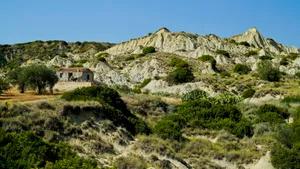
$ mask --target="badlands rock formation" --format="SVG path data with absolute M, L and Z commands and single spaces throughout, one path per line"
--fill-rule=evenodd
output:
M 227 38 L 221 38 L 212 34 L 203 36 L 182 32 L 170 32 L 167 28 L 162 28 L 152 34 L 115 45 L 108 49 L 97 53 L 96 49 L 91 49 L 84 53 L 66 53 L 69 58 L 62 58 L 58 56 L 55 57 L 47 64 L 60 67 L 65 66 L 67 67 L 76 65 L 82 58 L 89 61 L 82 65 L 89 68 L 95 72 L 95 81 L 112 86 L 118 85 L 119 86 L 125 85 L 132 88 L 150 77 L 153 80 L 141 91 L 176 93 L 180 94 L 197 88 L 204 89 L 212 95 L 216 95 L 216 89 L 213 89 L 210 82 L 196 81 L 191 83 L 174 86 L 168 86 L 165 78 L 161 79 L 157 79 L 157 77 L 166 77 L 172 69 L 168 64 L 171 58 L 175 56 L 179 57 L 188 62 L 192 69 L 195 76 L 206 74 L 217 74 L 223 71 L 231 72 L 234 65 L 239 63 L 246 64 L 254 71 L 257 67 L 256 63 L 260 62 L 260 56 L 270 56 L 274 66 L 278 67 L 282 71 L 292 76 L 300 70 L 300 58 L 293 60 L 289 60 L 289 65 L 280 65 L 281 58 L 293 53 L 300 53 L 300 50 L 295 47 L 288 47 L 276 42 L 272 39 L 265 39 L 262 35 L 256 28 L 251 28 L 244 33 Z M 213 69 L 209 62 L 202 62 L 196 59 L 203 55 L 210 55 L 215 58 L 219 72 Z M 140 57 L 135 57 L 139 54 L 141 54 L 144 48 L 150 46 L 156 47 L 156 53 Z M 107 53 L 106 61 L 97 61 L 96 57 L 103 53 Z M 250 51 L 256 51 L 258 54 L 247 57 L 244 54 Z M 230 56 L 225 56 L 217 50 L 227 51 Z M 127 57 L 132 57 L 134 59 L 126 60 Z M 245 45 L 246 41 L 249 44 Z

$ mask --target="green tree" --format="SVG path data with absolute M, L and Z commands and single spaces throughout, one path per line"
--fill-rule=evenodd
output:
M 259 76 L 262 80 L 268 80 L 266 81 L 276 82 L 280 81 L 281 76 L 281 72 L 277 68 L 273 67 L 271 62 L 266 60 L 264 61 L 262 61 L 258 63 L 257 71 Z
M 55 70 L 53 70 L 44 65 L 40 64 L 34 64 L 24 68 L 25 75 L 27 76 L 27 81 L 28 85 L 34 88 L 36 88 L 38 89 L 38 93 L 41 94 L 43 93 L 46 87 L 49 87 L 51 92 L 53 87 L 58 81 L 58 78 L 56 74 Z
M 0 94 L 1 94 L 5 91 L 9 89 L 9 82 L 8 84 L 5 80 L 1 79 L 0 80 Z
M 30 87 L 37 88 L 39 94 L 42 94 L 46 87 L 49 87 L 51 93 L 53 92 L 53 88 L 56 83 L 58 82 L 58 78 L 56 74 L 55 70 L 51 69 L 44 65 L 40 64 L 34 64 L 26 67 L 20 67 L 13 70 L 8 73 L 8 77 L 10 80 L 12 84 L 18 85 L 19 89 L 21 93 L 24 93 L 26 87 Z
M 252 69 L 248 66 L 243 64 L 239 64 L 235 65 L 235 66 L 233 70 L 233 72 L 241 74 L 248 74 L 251 70 Z
M 7 77 L 8 75 L 8 78 L 13 85 L 18 85 L 18 90 L 19 88 L 20 93 L 24 93 L 25 91 L 26 84 L 28 79 L 26 78 L 28 77 L 25 73 L 24 68 L 20 67 L 17 68 L 12 70 L 8 72 Z
M 193 79 L 194 81 L 194 76 L 191 70 L 189 69 L 191 68 L 179 67 L 174 70 L 168 75 L 167 80 L 169 83 L 170 84 L 178 84 L 182 83 L 191 82 Z

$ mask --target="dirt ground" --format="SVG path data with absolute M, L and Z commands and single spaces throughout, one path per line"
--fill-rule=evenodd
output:
M 16 89 L 11 89 L 0 95 L 0 102 L 10 101 L 17 102 L 38 101 L 37 100 L 53 99 L 58 97 L 63 93 L 59 92 L 54 92 L 54 94 L 46 93 L 42 95 L 38 95 L 37 92 L 38 91 L 25 91 L 25 93 L 21 93 Z

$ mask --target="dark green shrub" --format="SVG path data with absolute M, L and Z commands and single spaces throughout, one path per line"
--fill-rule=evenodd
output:
M 145 87 L 145 86 L 151 82 L 151 78 L 147 78 L 149 79 L 145 79 L 139 86 L 141 88 Z
M 250 44 L 248 42 L 244 41 L 242 42 L 241 42 L 238 44 L 248 47 L 250 47 Z
M 229 43 L 237 45 L 238 44 L 234 39 L 230 39 L 229 42 Z
M 173 84 L 178 84 L 183 83 L 190 82 L 194 80 L 194 76 L 191 70 L 189 69 L 191 68 L 179 67 L 177 68 L 171 72 L 169 74 L 167 78 L 168 83 L 172 85 Z
M 243 92 L 242 97 L 245 98 L 252 98 L 256 91 L 254 89 L 251 88 L 247 89 L 247 90 Z
M 244 54 L 247 58 L 248 57 L 255 55 L 258 55 L 258 52 L 256 51 L 250 51 Z
M 184 102 L 189 102 L 189 101 L 201 99 L 209 97 L 208 96 L 208 95 L 205 91 L 198 89 L 191 91 L 184 94 L 181 99 Z
M 5 81 L 5 80 L 1 78 L 0 81 L 0 94 L 1 94 L 5 91 L 9 89 L 9 83 Z
M 151 53 L 155 53 L 156 51 L 154 47 L 150 46 L 151 47 L 146 47 L 144 48 L 142 53 L 145 55 Z
M 265 113 L 260 115 L 258 123 L 259 122 L 268 122 L 272 124 L 284 123 L 285 122 L 284 118 L 280 116 L 281 115 L 276 112 L 267 112 Z
M 265 105 L 260 106 L 258 110 L 257 109 L 256 114 L 260 116 L 266 113 L 270 112 L 274 112 L 278 114 L 281 118 L 285 119 L 289 117 L 289 113 L 288 113 L 287 109 L 285 109 L 278 107 L 274 105 L 269 104 L 265 104 Z
M 0 167 L 9 169 L 18 168 L 42 168 L 48 166 L 52 166 L 53 169 L 57 169 L 61 168 L 65 169 L 71 166 L 75 168 L 79 168 L 96 169 L 97 165 L 96 161 L 80 158 L 82 157 L 77 156 L 75 152 L 71 150 L 71 148 L 65 144 L 60 143 L 60 144 L 44 142 L 42 138 L 37 136 L 31 132 L 25 132 L 20 134 L 14 133 L 9 133 L 0 128 Z
M 283 57 L 280 62 L 280 65 L 287 66 L 289 64 L 287 58 L 285 57 Z
M 228 52 L 224 50 L 217 50 L 216 53 L 227 57 L 231 57 L 230 56 L 229 52 Z
M 295 73 L 295 77 L 300 78 L 300 72 L 296 72 L 298 73 Z
M 283 97 L 285 98 L 281 101 L 284 103 L 287 103 L 300 102 L 300 96 L 299 95 L 295 95 L 293 96 L 289 96 Z
M 300 167 L 300 162 L 299 164 L 300 158 L 300 150 L 299 152 L 300 146 L 298 145 L 291 149 L 283 147 L 279 147 L 273 148 L 271 159 L 271 161 L 274 167 L 277 168 L 283 169 L 287 168 L 294 169 L 299 169 Z
M 170 120 L 162 120 L 158 122 L 157 122 L 155 126 L 154 127 L 153 131 L 162 138 L 164 139 L 179 140 L 177 141 L 183 140 L 183 138 L 181 128 L 179 124 Z
M 170 62 L 169 65 L 173 67 L 189 67 L 188 63 L 183 60 L 179 58 L 173 57 Z
M 213 56 L 207 55 L 203 55 L 197 59 L 200 60 L 204 62 L 209 61 L 215 60 Z
M 86 59 L 82 59 L 78 61 L 79 64 L 83 64 L 89 61 Z
M 126 61 L 134 60 L 136 58 L 133 56 L 129 56 L 125 58 L 125 62 Z
M 233 70 L 233 72 L 241 74 L 248 74 L 251 70 L 252 69 L 248 66 L 243 64 L 236 64 Z
M 59 56 L 63 58 L 68 58 L 68 56 L 64 53 L 59 54 Z
M 264 56 L 260 56 L 260 60 L 272 60 L 273 58 L 273 57 L 265 55 Z
M 286 57 L 292 59 L 293 60 L 298 59 L 296 58 L 300 57 L 300 54 L 296 53 L 291 53 Z
M 118 93 L 118 92 L 113 89 L 103 86 L 93 86 L 91 87 L 86 87 L 78 88 L 74 90 L 69 92 L 65 92 L 62 96 L 62 99 L 64 99 L 68 101 L 75 100 L 75 101 L 82 100 L 84 101 L 91 100 L 97 101 L 103 105 L 102 109 L 103 107 L 102 113 L 105 113 L 105 117 L 113 121 L 115 125 L 120 125 L 124 127 L 130 132 L 133 134 L 142 133 L 150 134 L 150 130 L 147 125 L 128 110 L 126 105 Z M 141 128 L 141 127 L 146 127 L 142 129 Z
M 200 60 L 204 62 L 208 62 L 207 61 L 211 63 L 212 68 L 216 70 L 216 60 L 214 59 L 215 58 L 209 55 L 202 55 L 202 56 L 197 59 Z
M 276 68 L 272 66 L 271 62 L 267 61 L 262 61 L 258 63 L 258 66 L 257 71 L 258 75 L 260 78 L 260 79 L 269 81 L 273 82 L 277 82 L 280 81 L 281 76 L 281 72 Z
M 226 71 L 222 71 L 220 74 L 220 75 L 222 78 L 229 77 L 232 75 L 230 73 Z

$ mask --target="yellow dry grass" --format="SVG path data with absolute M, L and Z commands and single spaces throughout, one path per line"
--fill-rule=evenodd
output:
M 51 95 L 49 92 L 44 93 L 46 94 L 41 95 L 37 94 L 37 91 L 25 91 L 25 93 L 21 93 L 16 89 L 11 89 L 0 95 L 0 102 L 10 101 L 17 102 L 35 101 L 39 100 L 52 99 L 56 98 L 62 94 L 62 92 L 60 92 L 54 91 L 54 94 Z

